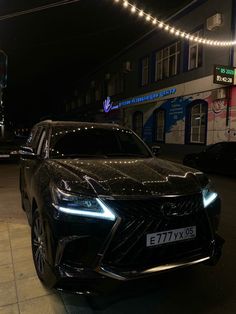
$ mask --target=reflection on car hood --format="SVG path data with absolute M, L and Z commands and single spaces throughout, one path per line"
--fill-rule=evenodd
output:
M 147 159 L 101 159 L 97 160 L 89 159 L 60 159 L 48 160 L 47 164 L 50 175 L 55 184 L 61 189 L 77 193 L 110 196 L 148 196 L 175 195 L 196 193 L 200 191 L 200 185 L 194 174 L 194 170 L 181 165 L 155 158 L 149 158 Z

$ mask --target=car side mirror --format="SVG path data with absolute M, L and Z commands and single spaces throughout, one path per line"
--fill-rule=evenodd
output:
M 20 157 L 24 158 L 25 159 L 36 159 L 37 157 L 37 155 L 36 155 L 31 147 L 23 146 L 21 146 L 19 151 Z
M 156 146 L 152 146 L 151 149 L 154 156 L 158 156 L 160 152 L 160 146 L 154 145 Z

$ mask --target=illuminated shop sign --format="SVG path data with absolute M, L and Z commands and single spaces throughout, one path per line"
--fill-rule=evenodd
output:
M 103 108 L 105 113 L 108 113 L 111 109 L 112 111 L 113 102 L 112 104 L 111 100 L 109 96 L 104 100 L 103 104 Z
M 230 85 L 234 84 L 235 78 L 235 71 L 236 71 L 234 67 L 227 66 L 215 65 L 214 68 L 213 82 L 216 84 L 226 85 Z
M 172 89 L 165 90 L 160 92 L 156 92 L 152 93 L 142 96 L 135 97 L 130 99 L 117 102 L 115 104 L 111 102 L 111 101 L 110 97 L 106 97 L 108 98 L 103 102 L 103 108 L 106 113 L 112 110 L 118 109 L 125 106 L 143 103 L 144 102 L 156 100 L 163 97 L 175 94 L 176 92 L 176 88 L 172 88 Z

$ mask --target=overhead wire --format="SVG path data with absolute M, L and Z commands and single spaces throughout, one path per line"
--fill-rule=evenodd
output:
M 29 9 L 18 11 L 4 15 L 0 16 L 0 21 L 2 21 L 25 15 L 34 13 L 58 7 L 72 4 L 80 2 L 80 0 L 64 0 L 41 6 Z

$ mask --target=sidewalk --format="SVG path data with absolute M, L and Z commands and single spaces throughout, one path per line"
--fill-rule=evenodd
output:
M 60 296 L 52 290 L 48 290 L 43 287 L 36 274 L 32 258 L 30 238 L 30 227 L 26 224 L 7 223 L 2 221 L 0 224 L 0 313 L 27 314 L 37 313 L 40 314 L 52 313 L 63 314 L 67 312 Z

